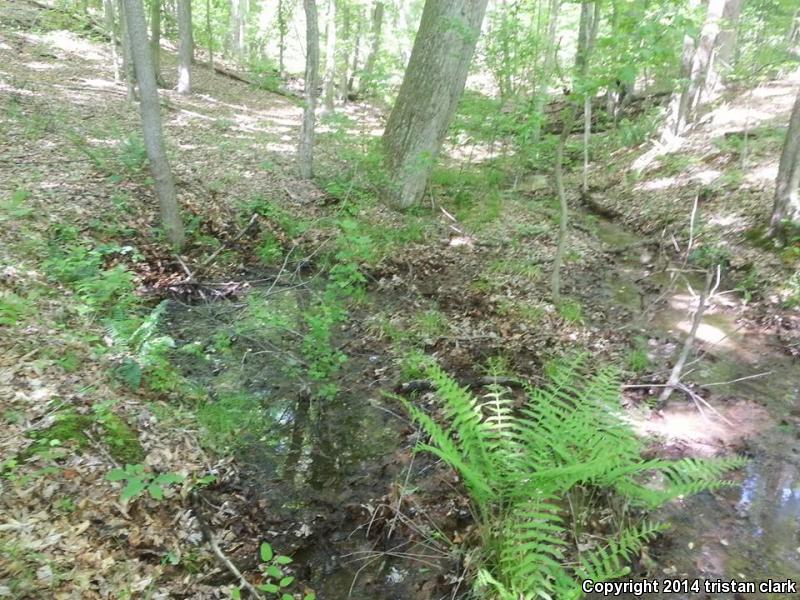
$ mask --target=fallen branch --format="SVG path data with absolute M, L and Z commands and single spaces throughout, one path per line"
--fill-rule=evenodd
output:
M 251 584 L 247 580 L 235 565 L 222 551 L 219 547 L 211 529 L 205 521 L 202 515 L 198 500 L 198 495 L 193 491 L 191 495 L 192 499 L 193 511 L 202 533 L 213 553 L 226 569 L 239 580 L 240 586 L 250 592 L 253 597 L 263 600 L 265 597 Z
M 468 388 L 481 387 L 492 385 L 499 385 L 519 388 L 524 387 L 524 383 L 517 378 L 500 376 L 500 377 L 485 376 L 475 379 L 465 381 L 460 384 Z M 424 379 L 420 379 L 402 383 L 396 386 L 396 391 L 403 393 L 431 391 L 435 389 L 434 383 L 430 380 Z
M 680 384 L 680 379 L 682 371 L 690 353 L 700 324 L 702 320 L 706 307 L 707 300 L 714 294 L 719 283 L 720 271 L 718 266 L 717 271 L 717 283 L 712 290 L 712 275 L 710 271 L 707 274 L 705 287 L 700 296 L 699 303 L 694 315 L 691 329 L 685 341 L 680 355 L 673 368 L 656 405 L 657 410 L 663 408 L 666 404 L 675 388 Z

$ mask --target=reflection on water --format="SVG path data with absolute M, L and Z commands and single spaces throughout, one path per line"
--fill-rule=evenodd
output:
M 764 581 L 790 578 L 800 583 L 800 420 L 797 416 L 800 405 L 800 363 L 782 354 L 772 338 L 762 331 L 753 331 L 736 322 L 736 301 L 729 295 L 708 309 L 697 339 L 702 358 L 692 365 L 688 381 L 704 384 L 730 381 L 764 372 L 769 375 L 706 388 L 706 400 L 732 421 L 730 425 L 709 414 L 703 417 L 679 395 L 674 396 L 662 419 L 634 425 L 696 453 L 700 444 L 723 451 L 735 436 L 746 438 L 752 459 L 745 471 L 741 485 L 715 494 L 707 493 L 664 507 L 661 515 L 673 525 L 666 542 L 654 558 L 658 566 L 653 576 Z M 676 352 L 691 324 L 690 310 L 696 302 L 685 285 L 677 285 L 652 319 L 639 321 L 643 333 L 651 337 L 670 340 Z M 626 307 L 640 315 L 641 298 L 653 299 L 640 284 L 652 276 L 644 268 L 638 251 L 627 252 L 617 278 L 609 281 L 609 296 L 618 301 L 628 300 Z M 619 234 L 615 225 L 604 222 L 600 236 L 615 248 L 636 242 L 629 234 Z M 783 598 L 787 595 L 755 594 L 757 598 Z M 716 595 L 695 597 L 736 598 L 741 596 Z M 651 595 L 655 598 L 680 597 L 675 595 Z M 685 427 L 670 427 L 682 423 Z

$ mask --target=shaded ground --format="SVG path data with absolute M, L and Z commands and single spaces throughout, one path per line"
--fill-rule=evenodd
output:
M 463 166 L 438 171 L 431 186 L 434 207 L 406 217 L 385 210 L 340 175 L 361 168 L 347 163 L 347 135 L 380 131 L 375 111 L 354 105 L 345 112 L 357 125 L 332 117 L 321 128 L 317 186 L 293 179 L 293 152 L 301 111 L 290 100 L 214 74 L 199 64 L 189 99 L 163 90 L 165 129 L 192 241 L 179 262 L 166 251 L 156 231 L 157 215 L 135 136 L 139 117 L 111 76 L 106 46 L 63 30 L 58 15 L 21 3 L 0 2 L 0 18 L 7 35 L 0 39 L 3 196 L 23 199 L 3 206 L 0 291 L 31 299 L 0 335 L 0 401 L 7 435 L 1 440 L 3 521 L 0 525 L 0 592 L 17 597 L 224 597 L 235 580 L 210 553 L 196 515 L 200 510 L 222 549 L 255 581 L 259 542 L 266 540 L 295 559 L 300 591 L 314 588 L 322 599 L 357 598 L 436 598 L 465 591 L 463 559 L 471 537 L 468 507 L 453 474 L 423 456 L 412 458 L 413 429 L 384 392 L 409 379 L 407 354 L 424 350 L 464 382 L 483 375 L 491 362 L 535 382 L 546 359 L 578 347 L 600 360 L 627 365 L 630 383 L 662 381 L 683 333 L 690 299 L 682 287 L 663 295 L 675 243 L 684 248 L 692 201 L 701 192 L 704 228 L 699 244 L 727 251 L 734 279 L 751 271 L 785 281 L 787 259 L 746 242 L 745 233 L 765 222 L 771 199 L 768 183 L 792 82 L 756 89 L 746 121 L 755 124 L 747 167 L 735 175 L 736 148 L 712 143 L 702 129 L 679 158 L 661 158 L 639 178 L 619 178 L 615 167 L 592 201 L 653 239 L 644 240 L 588 213 L 576 212 L 565 270 L 566 302 L 555 306 L 547 297 L 546 275 L 555 246 L 556 207 L 548 187 L 517 185 L 516 174 L 496 169 L 497 191 L 486 195 Z M 46 267 L 48 252 L 65 241 L 64 223 L 100 243 L 117 245 L 104 256 L 105 266 L 126 265 L 136 276 L 137 291 L 152 299 L 171 298 L 162 327 L 177 343 L 171 359 L 189 385 L 132 391 L 111 377 L 119 352 L 98 314 L 82 310 L 75 290 L 53 280 Z M 782 439 L 767 431 L 796 431 L 795 366 L 782 372 L 789 388 L 748 385 L 709 399 L 736 427 L 706 418 L 677 394 L 664 416 L 632 412 L 643 430 L 656 437 L 653 452 L 711 455 L 749 447 L 769 473 L 783 473 L 780 485 L 751 473 L 741 500 L 704 497 L 706 511 L 679 506 L 674 515 L 719 515 L 717 500 L 740 512 L 794 483 L 797 467 L 772 454 Z M 275 324 L 264 313 L 297 312 L 326 283 L 345 217 L 379 250 L 374 257 L 356 259 L 367 280 L 367 296 L 334 333 L 335 346 L 350 358 L 336 379 L 341 391 L 329 405 L 311 400 L 301 359 L 293 320 Z M 794 312 L 776 313 L 774 305 L 718 302 L 700 336 L 707 360 L 690 379 L 713 383 L 745 376 L 747 360 L 793 353 Z M 119 485 L 104 480 L 109 469 L 129 461 L 189 477 L 158 502 L 145 496 L 131 503 L 119 500 Z M 711 545 L 692 541 L 698 574 L 727 573 L 719 548 L 717 523 L 689 521 L 657 556 L 663 573 L 688 572 L 685 563 L 672 562 L 669 543 L 683 549 L 685 532 L 703 526 Z M 45 453 L 28 451 L 68 408 L 85 436 L 64 436 Z M 243 410 L 249 427 L 210 436 L 212 418 Z M 722 137 L 740 125 L 718 110 L 711 125 Z M 626 392 L 630 406 L 639 407 L 653 390 Z M 169 84 L 174 78 L 174 56 L 165 50 L 162 63 Z M 748 539 L 736 514 L 730 516 L 734 534 Z M 217 477 L 209 488 L 192 486 L 207 473 Z M 642 148 L 615 158 L 626 167 Z M 768 341 L 755 352 L 751 341 L 756 334 Z M 644 354 L 644 366 L 634 366 L 633 352 Z M 199 265 L 219 250 L 215 260 L 201 272 Z M 115 418 L 136 433 L 130 441 Z M 234 240 L 252 217 L 252 230 Z M 106 413 L 94 409 L 112 399 Z M 732 320 L 743 333 L 730 335 Z

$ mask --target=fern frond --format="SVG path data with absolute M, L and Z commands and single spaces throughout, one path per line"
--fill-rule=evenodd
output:
M 562 581 L 568 576 L 562 565 L 566 531 L 553 498 L 539 496 L 515 507 L 505 521 L 500 536 L 498 564 L 510 588 L 515 591 L 530 593 L 535 597 L 542 592 L 552 592 L 556 581 Z
M 487 503 L 492 501 L 496 495 L 490 485 L 485 473 L 473 466 L 461 453 L 449 434 L 428 415 L 410 402 L 403 398 L 399 398 L 414 419 L 431 439 L 431 444 L 421 443 L 417 445 L 416 451 L 428 451 L 440 458 L 459 473 L 476 501 L 480 503 Z
M 630 570 L 626 563 L 630 562 L 632 556 L 653 539 L 661 532 L 667 529 L 667 525 L 645 522 L 637 527 L 631 527 L 623 530 L 616 539 L 609 541 L 607 545 L 584 553 L 581 559 L 581 566 L 575 571 L 579 577 L 599 582 L 615 579 L 627 575 Z

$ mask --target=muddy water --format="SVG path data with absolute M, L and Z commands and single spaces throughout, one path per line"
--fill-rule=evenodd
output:
M 333 399 L 314 399 L 302 360 L 299 315 L 305 299 L 291 291 L 278 294 L 266 289 L 254 289 L 238 299 L 193 306 L 173 305 L 167 329 L 176 341 L 175 359 L 187 376 L 206 390 L 211 400 L 199 413 L 202 426 L 215 432 L 209 439 L 223 452 L 233 452 L 240 467 L 243 493 L 256 516 L 249 515 L 248 536 L 255 530 L 279 552 L 291 555 L 298 566 L 297 579 L 317 591 L 320 600 L 412 599 L 421 578 L 405 564 L 380 555 L 383 548 L 365 534 L 369 507 L 376 507 L 393 482 L 400 479 L 397 454 L 402 445 L 401 421 L 384 408 L 378 385 L 373 387 L 362 379 L 380 366 L 381 357 L 362 352 L 352 356 L 339 377 L 343 390 Z M 235 557 L 245 563 L 248 557 Z
M 777 339 L 769 333 L 748 327 L 736 320 L 743 306 L 733 293 L 716 297 L 704 316 L 696 338 L 700 359 L 689 366 L 685 381 L 695 383 L 710 407 L 701 404 L 699 408 L 680 394 L 674 394 L 662 416 L 653 416 L 643 412 L 634 416 L 634 425 L 644 433 L 660 437 L 666 450 L 683 455 L 716 455 L 742 447 L 752 458 L 738 486 L 716 493 L 705 493 L 666 507 L 662 516 L 673 524 L 665 543 L 654 550 L 657 577 L 726 581 L 731 579 L 757 581 L 794 579 L 800 590 L 800 363 L 781 352 Z M 616 275 L 608 280 L 607 294 L 636 314 L 631 324 L 650 340 L 649 349 L 656 364 L 671 365 L 691 324 L 691 309 L 697 304 L 689 290 L 690 284 L 697 292 L 703 277 L 689 274 L 687 282 L 680 278 L 652 311 L 641 311 L 664 292 L 661 288 L 669 279 L 668 270 L 677 266 L 661 263 L 642 246 L 635 246 L 637 239 L 609 222 L 599 223 L 599 236 L 610 248 L 624 248 Z M 686 594 L 651 594 L 649 598 L 786 598 L 800 595 L 762 593 L 743 595 L 703 592 Z M 764 372 L 769 375 L 744 379 Z

